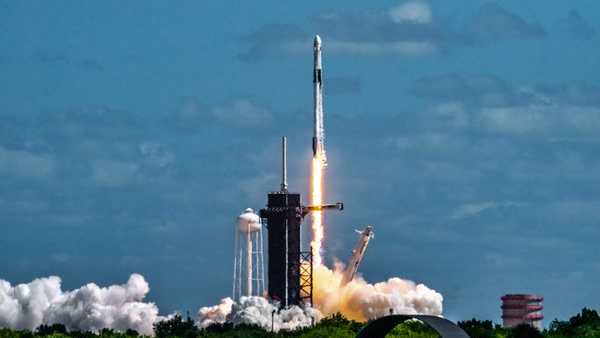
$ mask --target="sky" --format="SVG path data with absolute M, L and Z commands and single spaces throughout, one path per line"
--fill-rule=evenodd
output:
M 150 285 L 149 300 L 156 302 L 162 313 L 195 311 L 231 294 L 235 218 L 248 206 L 258 210 L 266 204 L 266 193 L 279 188 L 280 136 L 288 136 L 289 188 L 308 196 L 312 122 L 312 38 L 318 33 L 323 41 L 324 110 L 328 159 L 326 200 L 345 203 L 346 210 L 326 215 L 325 260 L 330 265 L 336 260 L 347 261 L 358 238 L 354 230 L 372 224 L 375 234 L 359 270 L 367 281 L 376 282 L 395 276 L 425 284 L 444 295 L 444 316 L 457 321 L 476 317 L 500 323 L 500 295 L 507 293 L 535 293 L 544 296 L 545 325 L 555 318 L 566 319 L 585 307 L 598 307 L 600 267 L 597 257 L 600 234 L 600 47 L 600 4 L 595 0 L 413 1 L 166 1 L 136 0 L 52 1 L 0 1 L 0 278 L 15 284 L 50 275 L 61 276 L 64 290 L 92 282 L 102 285 L 123 284 L 131 273 L 141 273 Z

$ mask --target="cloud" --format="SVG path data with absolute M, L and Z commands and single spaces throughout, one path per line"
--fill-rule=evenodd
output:
M 469 27 L 472 34 L 480 37 L 497 39 L 510 38 L 539 38 L 545 36 L 545 31 L 540 25 L 533 23 L 529 23 L 525 21 L 517 15 L 503 8 L 497 2 L 483 4 L 469 22 Z
M 466 204 L 461 206 L 456 209 L 450 218 L 455 220 L 474 215 L 478 214 L 485 210 L 497 208 L 500 204 L 493 202 L 484 202 L 482 203 L 470 204 Z
M 454 102 L 445 102 L 441 104 L 426 106 L 419 116 L 419 120 L 434 130 L 443 130 L 443 131 L 464 129 L 469 127 L 471 123 L 471 119 L 466 109 L 463 104 Z
M 596 36 L 596 31 L 590 23 L 586 20 L 583 17 L 577 10 L 573 10 L 569 12 L 566 18 L 561 21 L 561 25 L 564 30 L 569 33 L 572 37 L 584 40 L 588 40 Z
M 475 101 L 480 104 L 495 105 L 505 105 L 512 104 L 519 101 L 519 93 L 508 85 L 502 80 L 494 76 L 487 75 L 464 77 L 454 74 L 432 77 L 423 77 L 415 81 L 412 92 L 418 96 L 443 99 Z
M 98 60 L 92 58 L 86 57 L 79 59 L 75 59 L 64 52 L 42 50 L 38 50 L 33 53 L 33 59 L 45 65 L 50 66 L 65 66 L 78 68 L 85 71 L 101 71 L 105 68 L 103 64 Z
M 238 183 L 238 187 L 244 194 L 247 201 L 255 201 L 260 200 L 263 196 L 265 191 L 273 190 L 278 187 L 280 182 L 280 178 L 273 173 L 265 173 L 263 172 L 252 177 L 246 178 L 242 181 Z
M 490 132 L 495 133 L 529 136 L 550 135 L 555 137 L 561 135 L 569 135 L 594 134 L 600 129 L 600 108 L 591 108 L 561 105 L 522 105 L 524 106 L 489 108 L 482 108 L 478 117 L 482 126 Z
M 110 187 L 118 187 L 132 183 L 138 170 L 138 165 L 134 163 L 121 162 L 117 161 L 108 160 L 106 161 L 95 161 L 93 164 L 93 169 L 92 178 L 94 182 L 101 186 Z
M 219 121 L 226 124 L 236 125 L 242 127 L 250 127 L 254 128 L 270 124 L 274 120 L 275 116 L 268 108 L 261 106 L 246 98 L 237 98 L 221 104 L 214 106 L 211 111 L 212 115 Z
M 62 111 L 48 112 L 36 118 L 34 122 L 34 126 L 41 129 L 45 132 L 44 136 L 50 141 L 75 138 L 81 140 L 101 139 L 114 141 L 128 139 L 134 139 L 146 134 L 148 130 L 145 124 L 128 112 L 120 109 L 116 109 L 100 106 L 98 107 L 87 107 L 68 109 Z
M 29 179 L 34 179 L 39 180 L 48 178 L 53 171 L 56 165 L 53 157 L 49 155 L 43 154 L 40 155 L 21 150 L 12 150 L 4 148 L 0 145 L 0 175 L 14 178 Z
M 171 119 L 170 123 L 180 127 L 187 128 L 191 126 L 204 126 L 219 125 L 227 127 L 256 129 L 271 124 L 276 120 L 277 116 L 271 109 L 263 105 L 257 103 L 252 99 L 244 97 L 237 97 L 228 99 L 220 103 L 209 105 L 201 102 L 195 98 L 190 96 L 185 96 L 181 98 L 174 115 Z
M 176 108 L 175 113 L 176 118 L 185 122 L 198 121 L 210 117 L 207 107 L 206 107 L 195 98 L 191 96 L 183 96 L 179 101 Z
M 495 76 L 489 75 L 463 76 L 451 74 L 420 78 L 416 80 L 411 90 L 413 94 L 423 97 L 454 101 L 459 100 L 490 107 L 500 107 L 533 104 L 557 104 L 579 106 L 600 106 L 600 87 L 581 81 L 577 81 L 554 85 L 525 85 L 516 87 Z
M 429 6 L 426 2 L 422 1 L 410 1 L 393 8 L 389 10 L 389 14 L 393 22 L 397 23 L 406 22 L 411 22 L 423 24 L 428 24 L 432 22 L 432 14 Z
M 543 98 L 544 101 L 579 106 L 593 106 L 600 107 L 600 87 L 581 81 L 576 81 L 567 83 L 551 86 L 545 85 L 527 89 L 533 93 L 533 94 Z
M 312 39 L 316 31 L 323 39 L 323 48 L 328 54 L 347 55 L 362 57 L 394 56 L 403 57 L 421 57 L 439 53 L 448 44 L 464 39 L 449 27 L 443 27 L 434 22 L 430 7 L 425 1 L 410 1 L 386 11 L 341 12 L 323 13 L 307 19 L 302 23 L 294 25 L 273 25 L 263 26 L 245 38 L 252 44 L 250 50 L 241 56 L 247 59 L 258 59 L 274 55 L 303 56 L 309 55 L 312 51 Z
M 413 151 L 425 153 L 438 153 L 446 152 L 444 153 L 452 152 L 465 146 L 464 139 L 455 137 L 452 135 L 440 133 L 425 133 L 417 135 L 411 135 L 394 137 L 387 140 L 386 144 L 394 146 L 397 149 L 404 152 L 409 151 Z
M 175 155 L 171 151 L 161 144 L 157 142 L 144 142 L 139 145 L 139 149 L 142 155 L 145 157 L 144 162 L 148 168 L 159 170 L 163 169 L 175 162 Z
M 503 207 L 514 207 L 525 206 L 521 203 L 507 202 L 493 202 L 489 201 L 491 202 L 486 202 L 465 204 L 460 206 L 455 209 L 449 219 L 455 220 L 464 219 L 462 218 L 471 217 L 477 215 L 487 210 L 491 210 Z
M 465 29 L 456 29 L 445 21 L 436 21 L 429 3 L 422 1 L 407 1 L 385 11 L 370 10 L 359 12 L 338 12 L 320 13 L 296 24 L 273 24 L 263 26 L 243 39 L 250 44 L 249 50 L 241 55 L 243 59 L 254 60 L 275 56 L 298 56 L 307 57 L 312 51 L 312 40 L 316 31 L 323 39 L 323 49 L 329 55 L 339 55 L 361 57 L 424 57 L 444 53 L 456 46 L 469 46 L 478 41 L 505 39 L 539 38 L 545 36 L 546 32 L 539 24 L 527 22 L 516 14 L 505 9 L 497 3 L 489 3 L 482 5 L 468 21 Z

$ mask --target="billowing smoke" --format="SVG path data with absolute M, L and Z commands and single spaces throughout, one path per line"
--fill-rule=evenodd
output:
M 204 328 L 216 323 L 222 323 L 226 322 L 227 316 L 231 314 L 234 301 L 228 297 L 221 300 L 220 304 L 210 307 L 202 307 L 198 312 L 198 326 Z
M 346 317 L 360 322 L 390 314 L 390 310 L 397 314 L 418 314 L 441 315 L 443 298 L 441 294 L 422 284 L 417 284 L 412 281 L 393 277 L 384 282 L 369 284 L 361 276 L 355 276 L 353 280 L 343 287 L 338 287 L 343 276 L 342 265 L 337 265 L 333 271 L 322 264 L 314 267 L 313 277 L 314 281 L 313 297 L 314 305 L 325 316 L 338 312 L 342 313 Z
M 54 276 L 36 279 L 29 283 L 13 286 L 5 280 L 0 280 L 0 327 L 8 327 L 14 329 L 28 329 L 32 330 L 43 324 L 52 324 L 59 323 L 65 325 L 68 330 L 76 330 L 97 332 L 104 328 L 112 329 L 123 332 L 129 329 L 133 329 L 144 335 L 153 335 L 153 323 L 163 318 L 158 316 L 158 307 L 153 303 L 142 302 L 145 296 L 149 291 L 149 286 L 144 277 L 138 274 L 132 274 L 126 284 L 103 287 L 91 283 L 72 291 L 61 291 L 61 278 Z
M 422 284 L 417 284 L 411 281 L 398 278 L 391 278 L 387 281 L 374 284 L 369 284 L 359 276 L 343 287 L 339 287 L 343 274 L 341 265 L 337 265 L 336 269 L 332 270 L 323 265 L 315 265 L 313 274 L 314 282 L 313 296 L 314 308 L 293 306 L 289 308 L 278 311 L 278 307 L 270 303 L 262 297 L 241 297 L 239 303 L 234 302 L 231 298 L 224 298 L 219 305 L 201 308 L 198 313 L 198 325 L 205 328 L 211 324 L 229 322 L 235 324 L 256 324 L 268 330 L 271 329 L 272 312 L 275 311 L 274 320 L 274 330 L 287 329 L 293 329 L 308 326 L 324 317 L 339 312 L 348 318 L 363 322 L 370 319 L 387 315 L 392 311 L 397 314 L 418 314 L 441 315 L 443 299 L 442 295 Z
M 241 297 L 238 303 L 229 298 L 222 299 L 220 304 L 212 307 L 203 307 L 198 312 L 198 324 L 202 329 L 211 325 L 211 324 L 229 322 L 235 325 L 244 324 L 252 324 L 261 326 L 267 330 L 271 330 L 272 325 L 274 331 L 295 329 L 308 326 L 322 318 L 321 314 L 316 308 L 293 306 L 280 310 L 277 306 L 269 302 L 264 298 L 255 296 L 253 297 Z

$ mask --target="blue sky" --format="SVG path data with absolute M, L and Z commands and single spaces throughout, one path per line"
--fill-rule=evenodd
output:
M 425 283 L 444 295 L 445 316 L 456 320 L 474 317 L 500 322 L 500 294 L 530 292 L 545 296 L 546 323 L 553 318 L 567 318 L 585 306 L 598 306 L 600 269 L 597 259 L 600 211 L 600 96 L 599 39 L 600 5 L 595 1 L 455 1 L 368 1 L 288 2 L 274 1 L 0 1 L 0 278 L 16 283 L 47 275 L 60 275 L 67 290 L 89 282 L 104 284 L 123 283 L 132 272 L 142 273 L 151 285 L 150 299 L 165 313 L 197 309 L 230 294 L 234 219 L 247 206 L 257 209 L 266 204 L 266 193 L 278 187 L 280 135 L 289 136 L 290 186 L 306 196 L 311 152 L 312 38 L 317 33 L 323 38 L 326 144 L 329 156 L 328 200 L 346 202 L 345 211 L 327 216 L 326 260 L 346 260 L 356 240 L 354 229 L 373 224 L 376 237 L 367 250 L 361 271 L 366 279 L 374 282 L 397 276 Z

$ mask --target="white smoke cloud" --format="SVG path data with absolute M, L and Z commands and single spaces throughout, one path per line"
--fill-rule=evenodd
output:
M 321 314 L 316 308 L 294 306 L 284 309 L 279 310 L 278 306 L 269 302 L 265 298 L 254 296 L 252 297 L 241 297 L 239 302 L 235 302 L 229 297 L 221 300 L 220 304 L 212 307 L 203 307 L 198 312 L 198 327 L 205 328 L 215 323 L 222 323 L 229 322 L 235 325 L 246 324 L 258 325 L 269 331 L 273 325 L 273 331 L 286 330 L 291 330 L 308 326 L 322 318 Z
M 343 274 L 340 266 L 332 270 L 323 265 L 314 266 L 314 284 L 313 294 L 314 306 L 321 311 L 325 317 L 338 312 L 342 313 L 347 318 L 362 322 L 374 318 L 389 314 L 390 309 L 397 314 L 416 314 L 441 315 L 443 298 L 441 294 L 422 284 L 417 284 L 412 281 L 393 277 L 384 282 L 370 284 L 358 275 L 344 287 L 339 287 Z
M 231 298 L 224 298 L 219 305 L 201 308 L 198 312 L 198 325 L 203 328 L 215 323 L 256 324 L 270 331 L 272 311 L 275 311 L 274 326 L 274 331 L 295 329 L 307 326 L 317 322 L 322 318 L 338 312 L 342 313 L 347 318 L 362 322 L 389 314 L 390 310 L 397 314 L 416 314 L 441 315 L 443 298 L 441 294 L 424 285 L 394 277 L 385 282 L 370 284 L 359 276 L 343 287 L 339 287 L 343 274 L 341 266 L 337 266 L 334 271 L 323 265 L 314 266 L 313 302 L 314 308 L 293 306 L 287 309 L 278 310 L 277 305 L 270 303 L 262 297 L 242 297 L 238 303 L 234 302 Z
M 220 304 L 210 307 L 202 307 L 198 312 L 198 319 L 197 326 L 204 328 L 216 323 L 223 323 L 226 321 L 227 317 L 232 311 L 232 307 L 234 303 L 231 298 L 228 297 L 221 300 Z
M 104 328 L 112 329 L 123 332 L 129 329 L 133 329 L 144 335 L 153 335 L 153 323 L 164 318 L 158 316 L 158 307 L 153 303 L 141 302 L 149 291 L 149 286 L 144 277 L 138 274 L 132 274 L 126 284 L 103 287 L 91 283 L 72 291 L 61 291 L 61 278 L 54 276 L 36 279 L 29 283 L 13 286 L 5 280 L 0 280 L 0 327 L 8 327 L 14 329 L 28 329 L 33 330 L 43 324 L 64 324 L 68 330 L 76 330 L 97 332 Z
M 339 312 L 348 318 L 363 321 L 388 314 L 391 308 L 394 313 L 442 315 L 442 295 L 424 285 L 397 278 L 391 278 L 385 282 L 370 284 L 359 276 L 343 287 L 338 287 L 343 276 L 341 265 L 332 270 L 322 265 L 314 266 L 314 308 L 294 306 L 283 309 L 261 297 L 243 297 L 237 302 L 225 297 L 217 306 L 201 308 L 198 312 L 197 326 L 204 328 L 216 323 L 253 324 L 270 330 L 272 324 L 275 331 L 296 329 L 309 326 L 326 316 Z M 77 330 L 97 332 L 105 328 L 123 332 L 131 328 L 145 335 L 153 335 L 153 323 L 169 318 L 159 316 L 157 305 L 143 301 L 150 287 L 142 275 L 132 274 L 126 284 L 103 287 L 91 283 L 72 291 L 62 291 L 60 278 L 55 276 L 36 279 L 29 283 L 13 286 L 5 280 L 0 280 L 0 327 L 33 330 L 43 324 L 63 323 L 69 331 Z

